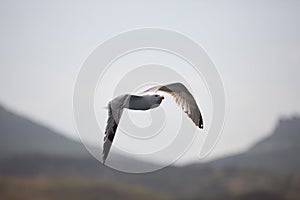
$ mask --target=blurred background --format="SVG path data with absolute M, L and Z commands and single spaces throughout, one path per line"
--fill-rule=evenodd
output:
M 0 5 L 0 105 L 0 199 L 7 199 L 142 199 L 300 199 L 300 160 L 297 154 L 300 150 L 300 96 L 299 92 L 300 52 L 300 1 L 294 1 L 205 1 L 187 1 L 183 2 L 167 1 L 113 1 L 109 2 L 99 1 L 11 1 L 1 0 Z M 215 64 L 223 80 L 226 94 L 226 118 L 222 136 L 211 154 L 201 162 L 191 158 L 190 154 L 184 155 L 179 163 L 159 171 L 145 174 L 127 174 L 107 168 L 93 158 L 79 141 L 75 128 L 72 110 L 72 94 L 76 78 L 81 66 L 89 54 L 100 44 L 113 36 L 125 31 L 145 27 L 153 27 L 171 29 L 186 35 L 201 45 Z M 128 159 L 122 162 L 132 162 Z

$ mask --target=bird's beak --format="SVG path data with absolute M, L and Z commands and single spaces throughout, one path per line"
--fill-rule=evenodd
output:
M 164 98 L 164 96 L 160 96 L 161 100 L 165 99 Z

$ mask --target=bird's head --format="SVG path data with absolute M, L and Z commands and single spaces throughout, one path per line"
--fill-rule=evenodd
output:
M 158 102 L 160 104 L 164 98 L 164 96 L 155 94 L 156 95 L 152 95 L 152 97 L 154 101 L 154 102 Z
M 155 107 L 159 106 L 164 98 L 165 97 L 157 94 L 153 94 L 155 95 L 150 95 L 147 97 L 149 102 L 151 102 L 149 103 Z

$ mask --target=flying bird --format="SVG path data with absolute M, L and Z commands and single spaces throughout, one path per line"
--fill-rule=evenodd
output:
M 172 96 L 175 100 L 177 104 L 181 106 L 183 110 L 194 123 L 198 127 L 203 130 L 203 119 L 200 111 L 194 98 L 185 86 L 181 83 L 171 83 L 173 84 L 155 86 L 148 89 L 143 92 L 139 95 L 135 95 L 127 94 L 121 95 L 111 100 L 108 104 L 108 117 L 103 146 L 103 150 L 102 154 L 103 158 L 103 164 L 105 164 L 106 159 L 109 153 L 120 119 L 122 115 L 123 109 L 138 110 L 147 110 L 155 108 L 159 106 L 164 98 L 165 97 L 157 94 L 148 95 L 150 93 L 163 92 L 168 94 Z

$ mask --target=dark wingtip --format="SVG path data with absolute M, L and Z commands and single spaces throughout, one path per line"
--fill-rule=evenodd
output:
M 201 129 L 205 128 L 204 127 L 202 121 L 200 119 L 199 124 L 199 126 L 197 126 Z
M 201 112 L 200 115 L 198 127 L 201 129 L 204 129 L 203 120 L 202 115 L 201 117 Z

